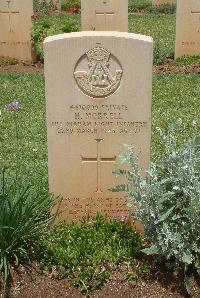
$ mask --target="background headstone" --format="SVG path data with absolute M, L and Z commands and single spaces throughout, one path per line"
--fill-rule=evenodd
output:
M 23 60 L 32 60 L 31 47 L 31 28 L 32 24 L 31 17 L 33 14 L 33 5 L 32 0 L 1 0 L 0 3 L 0 56 L 8 56 L 16 58 Z
M 61 0 L 54 0 L 54 4 L 57 10 L 61 11 Z
M 175 4 L 176 2 L 176 0 L 152 0 L 152 5 L 156 5 L 169 4 Z
M 128 0 L 81 0 L 81 23 L 82 31 L 119 31 L 128 32 Z
M 61 0 L 47 0 L 48 2 L 52 1 L 53 4 L 55 9 L 61 11 Z
M 23 60 L 32 60 L 31 47 L 31 30 L 32 24 L 31 17 L 33 14 L 33 0 L 1 0 L 0 3 L 0 56 L 8 56 L 16 58 Z
M 175 58 L 177 58 L 186 55 L 200 55 L 200 1 L 194 0 L 177 0 L 177 4 L 176 27 L 176 39 L 175 54 Z
M 123 193 L 114 193 L 107 190 L 123 182 L 112 175 L 112 171 L 116 169 L 116 156 L 125 149 L 123 144 L 134 143 L 140 155 L 140 163 L 143 168 L 148 168 L 150 157 L 151 109 L 153 43 L 150 37 L 126 33 L 114 32 L 79 32 L 54 36 L 46 38 L 44 43 L 46 100 L 48 136 L 48 152 L 49 182 L 50 192 L 64 197 L 58 209 L 65 210 L 61 215 L 59 220 L 76 221 L 87 215 L 94 215 L 98 212 L 111 218 L 117 218 L 122 215 L 129 215 L 129 209 Z

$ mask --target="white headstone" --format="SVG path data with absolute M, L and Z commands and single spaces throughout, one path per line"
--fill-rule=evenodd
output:
M 0 3 L 0 56 L 8 56 L 17 58 L 23 60 L 32 60 L 31 37 L 31 30 L 32 24 L 31 17 L 33 14 L 33 0 L 1 0 Z
M 62 204 L 58 207 L 65 212 L 60 215 L 60 220 L 75 221 L 87 215 L 94 215 L 98 212 L 111 218 L 117 218 L 121 215 L 125 215 L 129 213 L 123 193 L 114 193 L 107 190 L 122 182 L 112 175 L 112 171 L 116 169 L 116 156 L 124 150 L 123 144 L 134 143 L 140 155 L 140 163 L 143 168 L 148 168 L 150 159 L 151 111 L 153 43 L 150 37 L 126 33 L 114 32 L 94 32 L 90 31 L 58 35 L 46 38 L 44 44 L 47 121 L 48 133 L 48 150 L 49 182 L 50 192 L 63 197 Z
M 119 31 L 128 32 L 128 0 L 81 0 L 81 23 L 82 31 Z
M 176 39 L 175 54 L 175 58 L 177 58 L 186 55 L 200 55 L 200 0 L 177 0 L 177 5 L 176 28 Z

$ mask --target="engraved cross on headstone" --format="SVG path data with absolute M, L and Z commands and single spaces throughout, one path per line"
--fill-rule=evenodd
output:
M 97 182 L 96 193 L 102 193 L 103 191 L 101 189 L 101 164 L 104 163 L 115 163 L 116 161 L 116 156 L 108 158 L 105 158 L 101 157 L 101 142 L 104 140 L 102 139 L 95 139 L 95 140 L 97 143 L 97 157 L 93 158 L 89 158 L 81 156 L 83 164 L 84 163 L 96 163 L 97 165 Z
M 19 14 L 19 11 L 12 11 L 10 6 L 11 0 L 7 0 L 9 1 L 6 1 L 8 5 L 8 10 L 6 11 L 2 11 L 1 9 L 0 14 L 7 15 L 8 15 L 9 19 L 9 32 L 13 32 L 12 23 L 11 19 L 13 15 Z
M 192 16 L 193 15 L 195 15 L 199 16 L 199 21 L 200 19 L 200 11 L 191 11 Z
M 198 15 L 200 15 L 200 11 L 191 11 L 191 14 Z
M 96 9 L 95 14 L 97 16 L 99 16 L 103 18 L 104 26 L 104 30 L 108 30 L 109 29 L 108 26 L 108 21 L 107 23 L 108 18 L 113 17 L 115 13 L 114 12 L 107 9 L 107 1 L 103 1 L 103 9 L 101 11 L 97 11 Z

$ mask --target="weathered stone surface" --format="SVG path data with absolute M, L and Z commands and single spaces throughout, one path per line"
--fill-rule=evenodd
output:
M 175 54 L 175 58 L 177 58 L 186 55 L 200 55 L 200 1 L 194 0 L 177 0 L 177 5 L 176 28 L 176 39 Z
M 81 17 L 82 31 L 121 31 L 128 32 L 128 0 L 81 0 Z
M 63 197 L 59 210 L 65 210 L 60 216 L 59 220 L 78 220 L 86 215 L 94 215 L 98 212 L 111 218 L 116 218 L 129 213 L 123 193 L 114 193 L 107 190 L 123 182 L 118 178 L 113 176 L 112 171 L 116 169 L 116 156 L 125 149 L 123 144 L 133 143 L 139 152 L 140 162 L 143 169 L 148 168 L 150 159 L 151 111 L 153 43 L 150 37 L 126 33 L 114 32 L 94 32 L 90 31 L 58 35 L 46 38 L 44 44 L 45 66 L 46 102 L 47 114 L 49 182 L 50 192 Z
M 0 55 L 13 57 L 24 60 L 32 60 L 31 47 L 31 30 L 32 24 L 31 17 L 33 14 L 33 5 L 32 0 L 1 0 L 0 3 Z

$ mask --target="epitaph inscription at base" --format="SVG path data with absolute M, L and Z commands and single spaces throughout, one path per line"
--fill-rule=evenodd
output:
M 123 144 L 134 143 L 140 155 L 140 163 L 143 169 L 148 168 L 150 157 L 151 109 L 152 63 L 152 38 L 134 34 L 111 32 L 81 32 L 60 35 L 47 38 L 44 43 L 45 61 L 46 102 L 47 112 L 48 142 L 49 182 L 50 192 L 63 197 L 59 210 L 65 210 L 60 216 L 59 220 L 76 221 L 87 215 L 93 216 L 98 212 L 111 218 L 117 218 L 121 215 L 129 214 L 129 210 L 123 193 L 114 193 L 107 190 L 123 182 L 111 174 L 117 167 L 117 155 L 124 150 Z
M 31 18 L 33 14 L 33 5 L 32 0 L 1 0 L 0 3 L 0 56 L 8 56 L 16 58 L 23 60 L 32 60 L 31 32 L 32 23 Z

